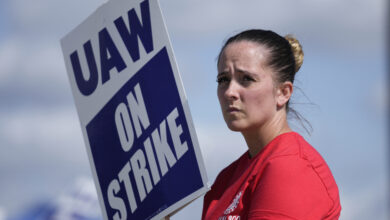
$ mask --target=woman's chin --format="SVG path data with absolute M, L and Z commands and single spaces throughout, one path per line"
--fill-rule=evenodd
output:
M 246 126 L 241 123 L 235 122 L 226 122 L 228 127 L 230 130 L 239 132 L 243 130 L 245 130 Z

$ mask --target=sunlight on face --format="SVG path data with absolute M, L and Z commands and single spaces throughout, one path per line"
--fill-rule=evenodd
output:
M 277 106 L 274 86 L 272 69 L 266 66 L 266 59 L 269 52 L 263 47 L 254 42 L 244 41 L 231 43 L 223 50 L 218 63 L 218 74 L 217 78 L 218 86 L 217 92 L 221 108 L 225 121 L 230 129 L 234 131 L 243 131 L 260 128 L 272 120 L 276 113 Z

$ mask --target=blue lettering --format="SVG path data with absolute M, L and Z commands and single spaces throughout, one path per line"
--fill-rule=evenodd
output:
M 129 24 L 129 29 L 126 25 L 122 17 L 117 18 L 114 23 L 119 34 L 130 55 L 133 62 L 135 62 L 140 59 L 140 53 L 138 41 L 139 38 L 147 54 L 154 50 L 149 4 L 149 0 L 145 0 L 140 5 L 141 10 L 142 24 L 138 17 L 134 8 L 127 12 Z M 88 40 L 83 46 L 89 70 L 89 78 L 84 77 L 81 66 L 78 54 L 76 49 L 70 56 L 70 59 L 77 85 L 81 93 L 86 96 L 90 95 L 97 89 L 99 78 L 98 74 L 99 74 L 93 49 L 91 44 L 91 40 Z M 127 66 L 107 29 L 103 28 L 98 34 L 100 54 L 100 70 L 102 85 L 110 79 L 110 71 L 115 67 L 118 73 L 119 73 L 127 67 Z
M 99 40 L 100 54 L 101 66 L 102 84 L 103 84 L 110 79 L 110 75 L 109 74 L 110 70 L 114 68 L 115 67 L 119 74 L 122 70 L 126 68 L 126 65 L 120 54 L 113 41 L 106 28 L 103 28 L 99 33 Z
M 96 63 L 92 48 L 91 42 L 89 41 L 88 41 L 83 45 L 88 65 L 89 69 L 89 73 L 90 75 L 88 80 L 85 80 L 82 72 L 78 55 L 77 50 L 73 52 L 70 56 L 72 66 L 76 82 L 79 89 L 82 94 L 86 96 L 92 94 L 97 87 L 98 83 L 98 72 Z
M 119 33 L 133 61 L 134 62 L 140 59 L 138 40 L 138 36 L 139 37 L 147 53 L 150 53 L 153 49 L 153 44 L 151 22 L 150 17 L 149 2 L 150 1 L 146 0 L 141 3 L 140 8 L 141 6 L 142 25 L 138 18 L 134 9 L 128 10 L 128 17 L 130 28 L 130 33 L 124 22 L 122 17 L 117 18 L 114 22 Z

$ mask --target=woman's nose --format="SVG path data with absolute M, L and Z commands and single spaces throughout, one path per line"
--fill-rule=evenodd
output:
M 239 98 L 239 92 L 238 94 L 239 87 L 238 83 L 233 80 L 231 80 L 225 92 L 225 98 L 227 98 L 229 100 L 235 100 Z

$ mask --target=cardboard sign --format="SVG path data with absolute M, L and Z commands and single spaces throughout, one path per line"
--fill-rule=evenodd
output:
M 105 219 L 160 219 L 205 193 L 208 189 L 205 170 L 185 95 L 157 0 L 111 0 L 99 8 L 81 24 L 61 40 L 62 48 L 68 74 L 81 125 L 86 146 L 103 214 Z

